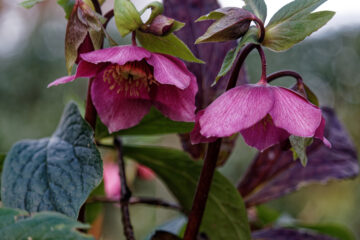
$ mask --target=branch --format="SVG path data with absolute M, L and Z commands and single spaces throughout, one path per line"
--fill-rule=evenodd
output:
M 129 203 L 131 196 L 131 192 L 129 188 L 128 187 L 126 178 L 125 167 L 122 150 L 122 142 L 120 138 L 116 137 L 114 140 L 114 144 L 118 151 L 118 155 L 119 173 L 121 185 L 121 194 L 119 204 L 120 202 L 121 207 L 122 219 L 124 231 L 127 240 L 135 240 L 133 229 L 130 218 L 129 207 Z

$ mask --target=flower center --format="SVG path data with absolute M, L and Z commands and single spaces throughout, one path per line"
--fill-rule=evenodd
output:
M 139 61 L 129 62 L 124 65 L 119 65 L 115 64 L 110 66 L 104 71 L 103 78 L 104 82 L 109 84 L 109 89 L 114 90 L 119 94 L 127 96 L 139 97 L 141 95 L 145 94 L 147 95 L 150 90 L 152 85 L 157 85 L 159 84 L 155 79 L 153 75 L 153 71 L 151 67 L 147 64 L 145 60 Z

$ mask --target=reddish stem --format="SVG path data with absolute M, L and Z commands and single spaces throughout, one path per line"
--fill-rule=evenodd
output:
M 257 25 L 260 29 L 260 35 L 258 40 L 261 44 L 262 43 L 265 37 L 265 28 L 263 23 L 262 20 L 261 20 L 257 17 L 254 15 L 253 16 L 251 19 L 251 20 L 256 22 Z
M 269 83 L 274 80 L 278 78 L 285 77 L 292 77 L 296 79 L 298 84 L 302 84 L 303 83 L 303 79 L 302 79 L 301 75 L 296 72 L 288 70 L 284 70 L 286 71 L 282 71 L 276 72 L 271 74 L 266 77 L 267 82 Z
M 87 95 L 86 105 L 85 116 L 85 120 L 89 123 L 93 130 L 95 130 L 96 124 L 97 113 L 92 101 L 91 94 L 91 88 L 94 80 L 92 77 L 89 81 Z

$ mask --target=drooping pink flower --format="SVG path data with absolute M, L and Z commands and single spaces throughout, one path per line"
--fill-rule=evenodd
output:
M 286 88 L 273 86 L 259 82 L 258 84 L 250 84 L 239 86 L 228 91 L 219 97 L 205 109 L 199 112 L 196 117 L 195 127 L 191 135 L 192 143 L 209 142 L 213 141 L 217 138 L 230 136 L 235 133 L 240 132 L 247 144 L 261 150 L 265 149 L 288 138 L 291 135 L 303 137 L 318 137 L 328 145 L 328 141 L 323 137 L 323 130 L 325 125 L 325 121 L 322 117 L 321 110 L 303 97 L 295 92 Z
M 75 75 L 63 77 L 49 84 L 49 87 L 70 82 L 80 77 L 93 77 L 94 81 L 92 85 L 91 92 L 92 100 L 101 120 L 108 128 L 110 132 L 114 132 L 123 129 L 129 128 L 138 124 L 153 106 L 160 110 L 164 115 L 175 121 L 183 121 L 187 122 L 194 121 L 195 115 L 195 96 L 198 89 L 195 76 L 186 68 L 185 64 L 176 58 L 168 55 L 149 52 L 149 51 L 143 48 L 135 46 L 119 46 L 86 53 L 80 55 L 80 61 Z
M 110 199 L 116 200 L 120 199 L 121 193 L 121 183 L 119 175 L 119 168 L 117 164 L 112 162 L 104 162 L 103 168 L 104 174 L 104 187 L 106 196 Z

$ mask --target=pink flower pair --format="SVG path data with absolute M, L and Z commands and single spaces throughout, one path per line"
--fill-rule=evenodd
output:
M 281 87 L 272 86 L 266 83 L 260 82 L 257 84 L 248 84 L 236 87 L 228 91 L 219 97 L 205 109 L 199 112 L 196 117 L 196 124 L 191 136 L 192 143 L 211 142 L 218 138 L 227 137 L 240 132 L 247 144 L 261 150 L 265 149 L 286 139 L 291 135 L 303 137 L 315 137 L 323 140 L 326 145 L 330 147 L 330 143 L 323 136 L 325 121 L 322 117 L 321 110 L 299 94 L 291 90 Z

